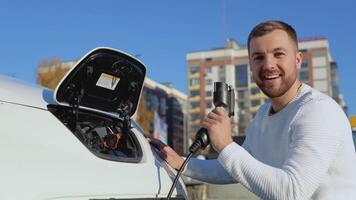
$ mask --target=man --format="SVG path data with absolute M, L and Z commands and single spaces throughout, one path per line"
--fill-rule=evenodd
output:
M 340 107 L 329 97 L 302 83 L 298 79 L 298 74 L 302 60 L 302 53 L 298 51 L 298 44 L 295 30 L 288 24 L 278 21 L 266 21 L 256 26 L 251 32 L 248 39 L 248 46 L 250 65 L 254 80 L 270 101 L 261 106 L 253 120 L 246 129 L 246 139 L 242 147 L 232 141 L 231 134 L 231 126 L 230 119 L 222 108 L 215 108 L 203 121 L 202 126 L 208 129 L 211 145 L 219 154 L 218 159 L 203 161 L 192 159 L 187 165 L 184 174 L 193 178 L 212 183 L 240 183 L 255 194 L 264 199 L 356 199 L 356 158 L 350 126 L 347 118 Z M 177 169 L 183 164 L 183 159 L 170 148 L 161 144 L 157 140 L 152 141 L 160 150 L 160 154 L 173 168 Z

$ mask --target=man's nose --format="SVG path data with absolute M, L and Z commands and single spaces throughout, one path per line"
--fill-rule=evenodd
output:
M 271 56 L 266 56 L 263 63 L 263 68 L 266 69 L 274 69 L 276 67 L 276 63 L 275 59 Z

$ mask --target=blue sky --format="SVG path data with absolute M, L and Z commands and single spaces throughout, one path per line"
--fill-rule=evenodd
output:
M 356 114 L 356 69 L 354 60 L 356 53 L 356 1 L 350 0 L 328 1 L 315 1 L 301 0 L 297 1 L 227 0 L 195 0 L 165 1 L 161 0 L 153 1 L 136 0 L 124 1 L 112 0 L 92 1 L 88 0 L 34 1 L 22 1 L 0 0 L 0 73 L 16 77 L 32 83 L 36 82 L 36 69 L 39 63 L 46 59 L 57 58 L 66 61 L 78 59 L 90 50 L 99 46 L 107 46 L 123 50 L 133 55 L 138 55 L 148 68 L 148 76 L 158 82 L 171 82 L 174 88 L 187 92 L 187 65 L 185 61 L 186 54 L 190 52 L 222 47 L 227 37 L 233 38 L 242 44 L 246 44 L 247 36 L 252 27 L 262 21 L 269 19 L 278 19 L 291 24 L 297 30 L 299 37 L 320 36 L 325 36 L 329 39 L 331 55 L 338 64 L 340 79 L 340 89 L 349 108 L 349 114 Z

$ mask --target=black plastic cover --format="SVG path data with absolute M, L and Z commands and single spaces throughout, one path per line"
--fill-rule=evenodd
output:
M 54 93 L 56 101 L 61 104 L 68 104 L 73 106 L 86 107 L 121 115 L 119 116 L 131 116 L 136 112 L 145 78 L 146 70 L 145 65 L 135 58 L 121 51 L 109 48 L 98 48 L 91 51 L 78 62 L 67 74 L 61 81 Z

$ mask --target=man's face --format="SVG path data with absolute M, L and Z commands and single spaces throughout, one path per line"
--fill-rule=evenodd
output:
M 285 31 L 277 29 L 263 36 L 251 39 L 249 49 L 249 56 L 251 69 L 255 82 L 264 93 L 266 95 L 271 98 L 279 97 L 286 93 L 297 79 L 297 74 L 300 67 L 302 56 L 300 52 L 298 52 L 296 46 Z

